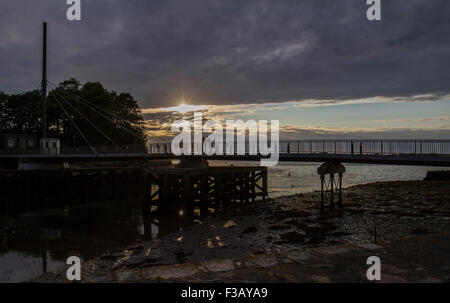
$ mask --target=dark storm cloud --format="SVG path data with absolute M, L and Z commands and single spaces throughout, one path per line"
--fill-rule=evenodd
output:
M 9 92 L 30 89 L 38 85 L 40 76 L 40 46 L 41 24 L 44 20 L 49 22 L 50 69 L 49 78 L 54 81 L 75 77 L 82 81 L 101 81 L 107 88 L 120 91 L 128 91 L 138 98 L 142 107 L 163 107 L 177 104 L 182 93 L 195 104 L 222 104 L 289 101 L 312 98 L 337 100 L 378 96 L 401 97 L 425 94 L 439 96 L 449 94 L 450 73 L 448 66 L 450 59 L 450 5 L 447 0 L 382 0 L 382 22 L 368 22 L 365 15 L 367 7 L 365 0 L 248 0 L 244 1 L 216 0 L 163 0 L 159 1 L 137 0 L 82 0 L 82 22 L 70 22 L 65 19 L 65 0 L 2 0 L 0 7 L 0 89 Z

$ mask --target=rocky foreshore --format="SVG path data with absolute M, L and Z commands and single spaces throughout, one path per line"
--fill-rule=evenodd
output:
M 136 243 L 126 249 L 107 253 L 97 259 L 82 261 L 82 280 L 88 282 L 185 280 L 200 281 L 236 281 L 233 273 L 253 259 L 274 260 L 263 266 L 268 273 L 255 280 L 260 282 L 276 280 L 277 276 L 283 277 L 283 271 L 273 272 L 270 268 L 291 262 L 301 262 L 287 256 L 305 253 L 314 256 L 314 250 L 325 252 L 345 248 L 342 252 L 352 258 L 367 250 L 385 247 L 398 247 L 392 251 L 400 252 L 397 243 L 416 243 L 416 239 L 425 237 L 422 246 L 431 243 L 442 250 L 441 257 L 448 253 L 446 244 L 438 245 L 441 241 L 450 242 L 450 181 L 406 181 L 402 182 L 385 182 L 354 186 L 344 190 L 343 207 L 321 214 L 319 208 L 319 193 L 299 194 L 216 212 L 210 218 L 197 220 L 191 225 L 153 240 Z M 313 276 L 322 277 L 316 281 L 339 281 L 338 276 L 321 275 L 320 267 L 330 263 L 330 259 L 322 264 L 316 257 L 314 261 L 318 267 L 316 275 L 309 267 L 309 278 L 286 274 L 290 281 L 314 282 Z M 66 282 L 65 268 L 38 278 L 34 282 Z M 424 278 L 439 281 L 449 278 L 443 274 L 427 275 L 425 266 Z M 424 263 L 433 247 L 422 247 Z M 404 266 L 408 267 L 408 254 L 405 249 L 403 257 Z M 211 275 L 215 272 L 228 272 L 227 275 Z M 171 277 L 170 272 L 182 273 Z M 398 258 L 396 268 L 402 267 Z M 442 264 L 446 269 L 448 264 Z M 421 280 L 416 276 L 415 281 Z

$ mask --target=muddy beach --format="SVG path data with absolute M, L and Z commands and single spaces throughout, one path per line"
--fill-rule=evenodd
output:
M 317 192 L 282 197 L 244 207 L 219 211 L 204 219 L 199 219 L 159 238 L 139 241 L 123 249 L 107 252 L 100 257 L 82 261 L 83 281 L 114 281 L 115 274 L 129 270 L 136 270 L 174 264 L 195 263 L 221 259 L 236 260 L 244 257 L 304 250 L 317 247 L 323 248 L 360 243 L 371 243 L 384 246 L 394 240 L 422 235 L 450 232 L 450 181 L 402 181 L 400 182 L 382 182 L 350 187 L 343 191 L 343 207 L 332 211 L 328 210 L 321 214 L 319 208 L 319 193 Z M 64 268 L 46 274 L 34 281 L 66 281 Z

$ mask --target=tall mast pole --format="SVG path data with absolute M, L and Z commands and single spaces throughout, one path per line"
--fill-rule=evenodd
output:
M 42 72 L 42 125 L 42 138 L 47 138 L 47 103 L 46 105 L 47 99 L 47 45 L 47 24 L 45 21 L 43 24 L 43 49 Z

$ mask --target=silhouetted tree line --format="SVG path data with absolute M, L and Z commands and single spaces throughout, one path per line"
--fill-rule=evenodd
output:
M 57 88 L 50 89 L 47 100 L 47 115 L 48 137 L 59 138 L 63 146 L 82 146 L 87 144 L 55 99 L 59 101 L 92 145 L 114 145 L 107 138 L 92 126 L 93 124 L 118 145 L 144 144 L 146 139 L 144 128 L 144 121 L 137 101 L 128 93 L 118 93 L 106 90 L 100 82 L 88 82 L 82 85 L 75 79 L 70 79 L 59 84 Z M 23 93 L 10 95 L 0 92 L 0 134 L 8 133 L 31 135 L 41 138 L 41 121 L 42 113 L 41 90 L 36 90 Z M 86 100 L 113 114 L 112 116 L 86 102 Z M 96 108 L 97 112 L 80 103 L 83 102 L 92 108 Z M 83 115 L 93 123 L 91 124 L 81 115 Z M 77 109 L 80 113 L 76 112 L 70 105 Z

